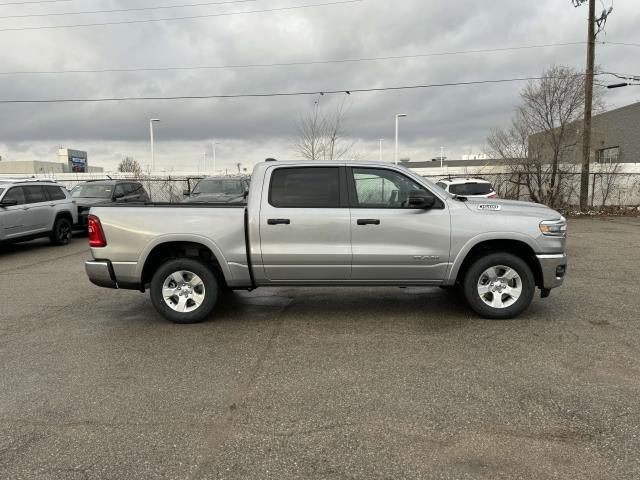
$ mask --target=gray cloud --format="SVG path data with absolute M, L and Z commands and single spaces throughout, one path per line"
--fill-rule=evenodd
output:
M 86 28 L 0 33 L 1 70 L 51 70 L 85 68 L 119 68 L 288 62 L 414 54 L 547 43 L 581 41 L 586 35 L 586 9 L 574 9 L 569 2 L 546 1 L 441 2 L 433 0 L 369 0 L 358 4 L 196 20 Z M 169 169 L 196 163 L 212 138 L 222 139 L 220 164 L 231 167 L 237 160 L 249 165 L 268 156 L 291 158 L 296 119 L 311 108 L 315 97 L 257 99 L 164 101 L 92 104 L 0 105 L 0 154 L 8 158 L 51 158 L 58 144 L 88 149 L 94 162 L 112 168 L 124 154 L 147 160 L 148 118 L 157 116 L 163 120 L 157 127 L 158 164 Z M 345 89 L 505 78 L 538 74 L 553 62 L 582 68 L 585 58 L 583 45 L 556 48 L 338 64 L 261 68 L 95 74 L 0 76 L 1 98 L 44 98 L 161 95 L 188 95 Z M 401 126 L 402 155 L 418 159 L 430 158 L 446 145 L 449 157 L 482 150 L 489 129 L 508 122 L 522 84 L 513 83 L 350 95 L 348 115 L 349 130 L 361 154 L 377 160 L 378 138 L 386 138 L 386 159 L 391 155 L 394 113 L 408 113 Z M 260 9 L 303 4 L 300 0 L 262 0 L 246 4 L 161 11 L 45 19 L 0 20 L 0 28 L 32 25 L 173 16 Z M 633 41 L 639 8 L 635 0 L 617 0 L 604 38 L 614 41 Z M 639 74 L 638 47 L 598 46 L 598 61 L 605 69 Z M 52 5 L 0 7 L 0 14 L 81 10 L 89 6 L 82 2 L 64 2 Z M 615 107 L 636 100 L 639 95 L 631 88 L 608 92 L 607 102 Z M 125 0 L 92 2 L 91 8 L 127 8 L 133 5 Z M 328 106 L 342 99 L 325 95 L 321 101 Z

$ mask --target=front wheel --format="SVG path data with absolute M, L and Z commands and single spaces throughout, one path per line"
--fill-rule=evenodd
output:
M 52 230 L 50 236 L 50 241 L 55 245 L 66 245 L 70 242 L 72 235 L 72 226 L 70 221 L 65 218 L 61 217 L 56 219 Z
M 516 317 L 528 307 L 533 299 L 535 292 L 535 280 L 531 269 L 523 259 L 507 252 L 489 254 L 478 259 L 472 264 L 465 276 L 463 285 L 465 297 L 472 309 L 481 316 L 490 319 L 508 319 Z
M 150 297 L 155 308 L 162 316 L 174 323 L 185 324 L 202 322 L 210 316 L 218 300 L 220 287 L 215 275 L 211 268 L 199 260 L 188 258 L 179 258 L 166 261 L 157 269 L 152 278 L 150 286 Z

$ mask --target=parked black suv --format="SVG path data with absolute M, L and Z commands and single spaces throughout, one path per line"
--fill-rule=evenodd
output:
M 75 186 L 71 191 L 71 195 L 78 205 L 78 226 L 86 229 L 87 223 L 87 219 L 91 206 L 107 203 L 118 202 L 146 202 L 150 201 L 149 195 L 140 182 L 129 180 L 97 180 L 84 182 Z

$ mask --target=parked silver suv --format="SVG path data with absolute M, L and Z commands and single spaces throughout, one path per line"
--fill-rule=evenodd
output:
M 26 179 L 19 180 L 0 179 L 0 243 L 24 241 L 40 237 L 49 237 L 52 243 L 58 245 L 64 245 L 70 242 L 72 231 L 72 225 L 77 222 L 77 208 L 68 191 L 54 181 Z

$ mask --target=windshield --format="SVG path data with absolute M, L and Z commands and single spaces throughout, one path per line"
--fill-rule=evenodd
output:
M 107 184 L 85 184 L 83 185 L 78 185 L 72 189 L 71 194 L 73 198 L 111 198 L 113 191 L 113 185 Z
M 221 194 L 234 195 L 232 194 L 240 195 L 244 193 L 244 189 L 242 181 L 237 179 L 202 179 L 195 187 L 193 191 L 194 194 Z
M 450 185 L 449 189 L 450 193 L 457 195 L 463 196 L 470 195 L 485 195 L 491 193 L 493 190 L 491 184 L 487 183 L 465 183 L 463 184 L 454 184 Z

